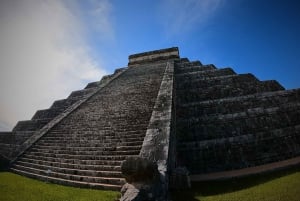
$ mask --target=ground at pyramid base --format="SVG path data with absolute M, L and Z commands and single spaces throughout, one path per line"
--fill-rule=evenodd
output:
M 265 172 L 300 164 L 300 89 L 286 90 L 275 80 L 261 81 L 251 74 L 236 74 L 232 68 L 218 68 L 211 64 L 203 64 L 199 61 L 192 61 L 180 57 L 178 47 L 164 49 L 130 55 L 128 66 L 117 70 L 111 75 L 105 76 L 100 81 L 89 83 L 84 89 L 73 92 L 65 99 L 55 101 L 50 108 L 37 111 L 31 120 L 19 121 L 12 131 L 0 133 L 0 149 L 1 163 L 6 163 L 12 172 L 26 176 L 59 184 L 81 187 L 116 190 L 120 190 L 126 182 L 121 171 L 121 163 L 129 158 L 144 158 L 153 163 L 157 169 L 160 182 L 166 192 L 168 189 L 188 185 L 188 180 L 197 181 L 221 179 Z M 141 170 L 132 168 L 133 173 L 138 175 Z

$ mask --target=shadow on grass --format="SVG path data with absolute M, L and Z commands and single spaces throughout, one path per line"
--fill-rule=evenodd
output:
M 205 196 L 215 195 L 233 192 L 240 190 L 249 188 L 257 185 L 262 184 L 275 179 L 300 171 L 300 166 L 295 166 L 297 167 L 292 167 L 288 169 L 279 170 L 271 172 L 265 173 L 239 178 L 223 180 L 214 181 L 196 182 L 192 183 L 192 188 L 187 190 L 175 191 L 171 192 L 172 198 L 173 201 L 199 201 L 195 197 L 200 195 Z
M 190 189 L 188 190 L 177 191 L 171 192 L 171 200 L 174 201 L 200 201 L 194 197 L 199 194 L 194 191 L 195 190 Z

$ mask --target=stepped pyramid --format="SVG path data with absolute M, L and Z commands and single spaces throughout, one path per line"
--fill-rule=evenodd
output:
M 190 61 L 186 58 L 180 58 L 177 47 L 130 55 L 128 67 L 118 69 L 111 75 L 103 77 L 101 81 L 90 83 L 82 90 L 72 92 L 68 98 L 54 102 L 51 108 L 37 111 L 31 120 L 18 122 L 12 131 L 0 134 L 0 152 L 2 157 L 11 162 L 10 170 L 19 174 L 38 179 L 71 186 L 119 190 L 125 181 L 121 172 L 121 163 L 129 156 L 143 156 L 157 163 L 159 171 L 167 182 L 178 167 L 187 167 L 192 181 L 215 179 L 246 175 L 300 164 L 300 89 L 286 90 L 276 81 L 261 81 L 251 74 L 236 74 L 232 68 L 216 68 L 213 64 L 205 65 L 198 61 Z

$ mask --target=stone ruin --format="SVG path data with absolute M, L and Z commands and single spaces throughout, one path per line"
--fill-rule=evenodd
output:
M 205 65 L 198 61 L 190 61 L 186 58 L 180 58 L 177 47 L 130 55 L 128 67 L 118 69 L 111 75 L 105 76 L 100 81 L 89 83 L 84 89 L 73 92 L 65 99 L 55 101 L 49 109 L 38 110 L 30 120 L 18 122 L 11 132 L 0 132 L 0 150 L 1 162 L 7 164 L 10 171 L 26 176 L 59 184 L 99 189 L 120 190 L 123 185 L 121 200 L 167 200 L 169 188 L 184 188 L 189 186 L 191 181 L 202 181 L 237 177 L 299 165 L 300 161 L 300 89 L 286 90 L 275 80 L 261 81 L 251 74 L 236 74 L 232 68 L 218 68 L 211 64 Z

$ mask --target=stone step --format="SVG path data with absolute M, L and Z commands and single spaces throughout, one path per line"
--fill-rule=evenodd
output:
M 30 162 L 25 162 L 21 160 L 16 163 L 17 165 L 21 165 L 26 167 L 30 167 L 40 169 L 52 169 L 50 170 L 59 169 L 55 171 L 57 172 L 61 172 L 59 171 L 67 172 L 65 171 L 71 172 L 74 170 L 80 170 L 84 172 L 82 173 L 78 172 L 79 175 L 91 174 L 95 174 L 90 172 L 86 173 L 87 171 L 91 171 L 96 172 L 94 171 L 107 172 L 114 171 L 119 172 L 121 171 L 121 167 L 119 166 L 111 166 L 105 165 L 107 166 L 101 165 L 101 166 L 77 164 L 57 163 L 51 163 L 43 161 L 41 162 L 35 163 L 38 161 Z
M 281 138 L 288 137 L 285 139 L 287 139 L 291 136 L 286 134 L 290 134 L 296 137 L 296 135 L 294 134 L 300 133 L 300 124 L 297 125 L 285 127 L 254 133 L 247 134 L 243 134 L 239 136 L 233 136 L 226 138 L 220 137 L 222 138 L 218 138 L 207 140 L 197 140 L 186 142 L 181 141 L 178 143 L 178 147 L 181 151 L 205 149 L 209 149 L 209 147 L 212 147 L 216 145 L 220 145 L 226 143 L 226 142 L 237 145 L 238 146 L 259 140 L 268 139 L 275 137 L 276 138 Z
M 23 158 L 16 163 L 25 166 L 30 166 L 30 164 L 33 164 L 45 166 L 50 166 L 62 168 L 74 169 L 85 170 L 104 171 L 121 171 L 121 163 L 118 163 L 118 165 L 91 165 L 81 164 L 79 160 L 77 164 L 70 163 L 52 162 L 40 160 L 35 160 Z
M 255 117 L 263 115 L 269 115 L 286 112 L 298 110 L 300 110 L 300 101 L 296 101 L 298 102 L 287 102 L 282 104 L 278 104 L 272 107 L 272 106 L 266 107 L 268 106 L 262 107 L 249 108 L 239 112 L 229 113 L 216 113 L 208 115 L 192 115 L 181 117 L 177 117 L 176 122 L 176 123 L 183 124 L 187 123 L 187 124 L 191 125 L 201 123 L 205 124 L 208 123 L 213 123 L 223 121 L 234 121 L 238 119 L 249 118 Z
M 69 136 L 76 136 L 80 137 L 93 136 L 100 136 L 104 137 L 109 136 L 122 136 L 124 135 L 125 137 L 129 135 L 132 136 L 139 136 L 144 134 L 142 133 L 146 133 L 146 127 L 142 129 L 136 130 L 131 130 L 131 128 L 120 130 L 119 128 L 118 130 L 115 128 L 109 129 L 111 128 L 105 128 L 105 130 L 102 126 L 101 129 L 97 130 L 91 130 L 87 129 L 83 130 L 60 130 L 58 131 L 50 130 L 48 136 L 54 137 Z
M 200 66 L 202 65 L 192 66 L 186 66 L 176 65 L 175 70 L 175 75 L 177 75 L 183 73 L 195 72 L 204 71 L 213 70 L 218 69 L 212 64 L 208 65 L 204 65 Z
M 198 101 L 199 102 L 207 100 L 222 99 L 230 97 L 243 96 L 253 94 L 274 90 L 276 91 L 280 89 L 274 88 L 269 88 L 269 85 L 265 85 L 265 83 L 263 82 L 251 82 L 253 83 L 247 82 L 242 83 L 240 82 L 233 82 L 227 85 L 214 85 L 201 88 L 196 88 L 184 90 L 178 90 L 177 93 L 177 103 L 180 104 L 186 104 L 190 102 L 194 102 Z
M 233 169 L 237 169 L 255 166 L 278 161 L 289 159 L 300 155 L 300 125 L 288 127 L 271 130 L 235 137 L 214 139 L 214 140 L 201 141 L 186 143 L 181 143 L 178 148 L 179 158 L 183 164 L 187 165 L 189 170 L 193 173 L 203 173 L 223 171 Z
M 103 155 L 105 154 L 97 155 L 90 155 L 92 154 L 85 155 L 81 155 L 75 154 L 77 155 L 65 154 L 56 154 L 52 153 L 34 152 L 29 152 L 25 153 L 25 156 L 30 158 L 31 157 L 35 156 L 46 157 L 57 157 L 65 159 L 69 159 L 88 160 L 125 160 L 126 158 L 126 157 L 139 155 L 137 154 L 133 155 L 119 154 L 111 154 Z
M 75 145 L 82 146 L 86 146 L 90 145 L 95 147 L 106 146 L 115 146 L 130 143 L 138 143 L 139 145 L 143 143 L 144 138 L 135 138 L 117 139 L 104 139 L 106 140 L 100 139 L 94 139 L 96 140 L 89 139 L 85 139 L 77 140 L 61 138 L 54 138 L 56 139 L 48 140 L 50 139 L 46 139 L 43 141 L 42 142 L 41 146 L 45 141 L 48 144 L 52 145 L 56 145 L 61 146 L 65 145 L 66 143 L 70 145 L 71 146 Z
M 19 164 L 15 164 L 14 166 L 13 164 L 13 168 L 26 171 L 31 172 L 38 174 L 43 174 L 60 178 L 68 179 L 72 179 L 70 178 L 64 178 L 65 176 L 69 177 L 74 176 L 78 177 L 78 181 L 80 177 L 88 177 L 85 179 L 89 179 L 89 177 L 100 177 L 101 180 L 103 177 L 115 178 L 113 177 L 117 178 L 121 176 L 120 172 L 100 171 L 88 171 L 90 170 L 83 171 L 85 170 L 69 169 L 64 168 L 50 167 L 52 166 L 46 167 L 42 166 L 36 167 L 24 166 Z M 33 164 L 32 164 L 31 166 L 38 166 Z M 92 182 L 94 181 L 90 181 L 88 182 Z M 101 183 L 101 181 L 97 182 Z
M 47 140 L 52 140 L 71 141 L 75 141 L 79 143 L 86 143 L 96 140 L 94 141 L 99 141 L 103 143 L 110 143 L 117 142 L 115 143 L 122 142 L 130 142 L 143 141 L 145 135 L 137 135 L 127 136 L 122 135 L 118 136 L 95 136 L 79 137 L 73 136 L 75 137 L 65 136 L 57 136 L 51 137 L 53 136 L 46 136 L 42 139 Z
M 81 97 L 81 98 L 85 97 L 94 92 L 95 92 L 96 88 L 88 88 L 86 89 L 85 89 L 74 91 L 68 96 L 68 98 Z
M 28 171 L 33 170 L 30 172 L 33 172 L 39 174 L 47 174 L 46 172 L 50 170 L 53 173 L 48 176 L 54 176 L 56 173 L 58 177 L 66 179 L 70 179 L 68 178 L 64 178 L 65 176 L 66 175 L 81 176 L 97 178 L 98 180 L 99 181 L 93 180 L 86 180 L 84 181 L 91 182 L 95 182 L 104 183 L 103 177 L 115 178 L 122 178 L 122 175 L 120 171 L 112 170 L 103 171 L 101 170 L 84 170 L 75 168 L 75 169 L 66 168 L 62 168 L 53 166 L 49 166 L 37 164 L 21 162 L 17 162 L 13 167 L 17 169 L 25 169 Z M 105 183 L 118 184 L 115 180 L 112 179 L 111 181 L 106 181 Z M 120 183 L 120 179 L 116 180 Z
M 91 124 L 96 123 L 98 127 L 111 128 L 113 129 L 116 128 L 128 127 L 128 125 L 134 127 L 138 128 L 147 126 L 146 122 L 144 121 L 149 121 L 150 117 L 146 116 L 146 117 L 141 115 L 143 114 L 131 116 L 127 113 L 125 112 L 122 114 L 115 111 L 106 111 L 103 109 L 101 109 L 101 117 L 103 114 L 103 117 L 97 119 L 93 119 L 91 123 Z M 80 124 L 86 123 L 87 119 L 84 118 L 84 114 L 80 114 L 82 115 L 80 117 L 79 115 L 75 118 L 81 121 Z M 53 129 L 55 130 L 61 130 L 62 126 L 60 125 L 56 128 Z M 64 124 L 64 128 L 71 128 L 70 125 Z M 106 120 L 111 121 L 111 123 L 106 122 Z M 115 125 L 111 124 L 113 123 L 117 124 Z M 133 129 L 131 130 L 135 130 L 137 129 Z
M 54 157 L 71 158 L 78 159 L 82 159 L 85 155 L 87 160 L 88 158 L 89 160 L 94 159 L 101 156 L 105 156 L 102 158 L 104 158 L 107 156 L 111 156 L 113 155 L 118 156 L 138 155 L 139 153 L 139 151 L 104 151 L 100 152 L 100 151 L 95 153 L 80 151 L 82 152 L 75 152 L 59 151 L 45 152 L 43 149 L 43 152 L 41 152 L 37 150 L 30 150 L 32 151 L 28 151 L 28 153 L 38 155 L 36 156 Z
M 210 88 L 221 88 L 219 87 L 226 89 L 231 86 L 235 86 L 238 90 L 239 87 L 246 88 L 252 85 L 254 85 L 258 87 L 258 91 L 260 92 L 285 90 L 283 86 L 278 83 L 277 81 L 273 80 L 260 81 L 253 77 L 246 74 L 241 74 L 239 75 L 234 75 L 236 76 L 230 75 L 212 77 L 208 80 L 206 76 L 203 80 L 203 78 L 191 79 L 193 78 L 184 79 L 189 81 L 187 82 L 177 80 L 178 83 L 176 87 L 178 92 L 179 93 L 193 91 L 198 92 L 202 90 L 206 90 Z M 244 77 L 244 76 L 249 78 L 242 81 L 236 81 L 240 79 L 240 77 Z M 218 78 L 222 78 L 219 81 Z M 263 90 L 259 90 L 261 88 L 263 88 Z
M 52 119 L 65 110 L 67 108 L 53 108 L 49 109 L 39 110 L 33 115 L 32 120 L 47 119 Z
M 266 91 L 278 91 L 285 90 L 285 89 L 278 81 L 274 80 L 265 80 L 267 81 L 262 81 L 265 87 L 265 88 L 269 89 Z
M 296 102 L 300 96 L 300 89 L 296 89 L 298 90 L 293 90 L 279 91 L 259 93 L 249 95 L 233 97 L 206 101 L 192 102 L 184 104 L 177 104 L 177 108 L 176 110 L 177 114 L 177 118 L 183 118 L 196 116 L 200 116 L 214 114 L 224 114 L 240 112 L 246 111 L 252 108 L 263 108 L 274 107 L 285 104 L 291 102 Z
M 53 135 L 58 134 L 102 134 L 114 132 L 125 132 L 130 134 L 134 134 L 139 133 L 145 130 L 148 127 L 145 125 L 133 125 L 126 127 L 124 126 L 126 125 L 120 125 L 115 127 L 108 125 L 99 125 L 99 129 L 98 126 L 93 129 L 91 128 L 81 128 L 75 129 L 69 128 L 66 126 L 64 126 L 60 125 L 55 128 L 51 129 L 50 131 Z
M 79 97 L 76 98 L 75 96 L 74 98 L 70 98 L 58 100 L 55 101 L 50 108 L 51 109 L 63 109 L 63 110 L 67 108 L 72 105 L 80 99 Z
M 12 138 L 14 138 L 12 143 L 18 145 L 19 145 L 26 141 L 29 137 L 33 135 L 35 131 L 17 131 L 13 132 L 14 137 Z
M 85 130 L 75 131 L 67 131 L 65 132 L 63 131 L 59 133 L 54 133 L 51 131 L 44 137 L 49 138 L 55 138 L 55 137 L 59 138 L 63 137 L 68 138 L 96 138 L 98 137 L 102 139 L 118 137 L 121 138 L 126 138 L 141 137 L 145 135 L 146 131 L 146 129 L 142 129 L 144 130 L 131 131 L 125 130 L 120 131 L 114 130 L 103 130 L 93 131 L 89 130 L 83 131 Z
M 184 57 L 185 58 L 179 58 L 179 61 L 181 62 L 177 62 L 174 64 L 179 64 L 186 63 L 190 62 L 188 58 Z M 199 62 L 200 62 L 200 61 L 199 60 Z
M 70 127 L 68 128 L 67 126 L 60 129 L 55 130 L 53 129 L 48 132 L 52 134 L 53 135 L 59 135 L 64 134 L 62 135 L 70 134 L 75 135 L 73 134 L 84 135 L 102 135 L 114 133 L 133 134 L 138 134 L 145 131 L 147 128 L 147 126 L 135 126 L 129 127 L 131 126 L 126 127 L 122 125 L 116 126 L 117 127 L 104 126 L 100 125 L 98 128 L 98 125 L 93 128 L 89 129 L 90 128 L 83 128 L 81 127 L 77 129 Z M 79 126 L 84 126 L 82 125 L 81 125 L 79 122 Z
M 15 134 L 12 132 L 0 132 L 0 143 L 7 143 L 11 144 L 14 140 L 15 138 Z
M 261 99 L 273 99 L 277 98 L 280 99 L 285 98 L 290 96 L 294 96 L 292 100 L 298 100 L 298 96 L 300 95 L 300 89 L 291 89 L 293 90 L 276 91 L 259 93 L 246 95 L 244 96 L 230 97 L 219 99 L 204 101 L 200 101 L 183 104 L 177 104 L 181 107 L 188 107 L 196 105 L 219 104 L 225 104 L 228 102 L 238 102 L 250 100 L 257 101 Z M 287 100 L 285 99 L 284 99 L 282 100 Z
M 249 83 L 248 85 L 251 83 L 258 83 L 259 81 L 254 75 L 250 74 L 234 74 L 232 75 L 228 75 L 213 77 L 196 78 L 191 80 L 192 79 L 184 79 L 184 81 L 180 81 L 180 83 L 175 87 L 181 87 L 176 89 L 176 91 L 187 90 L 201 89 L 202 90 L 207 88 L 208 87 L 222 86 L 225 87 L 230 84 L 240 85 L 245 83 Z
M 117 156 L 106 157 L 102 156 L 95 159 L 96 160 L 77 159 L 69 159 L 53 157 L 49 157 L 37 156 L 29 154 L 27 154 L 19 160 L 23 161 L 40 163 L 44 162 L 53 163 L 61 163 L 79 165 L 94 165 L 98 166 L 103 165 L 107 165 L 120 166 L 123 160 L 124 161 L 126 158 L 126 156 L 121 156 L 115 157 Z
M 95 125 L 94 129 L 90 128 L 80 127 L 84 126 L 84 122 L 83 122 L 78 117 L 78 126 L 81 126 L 77 129 L 75 128 L 67 125 L 65 126 L 61 124 L 55 128 L 48 131 L 54 134 L 77 134 L 75 133 L 82 134 L 80 133 L 87 134 L 94 134 L 105 133 L 105 132 L 109 133 L 114 132 L 125 133 L 139 133 L 145 131 L 147 128 L 148 124 L 140 125 L 132 124 L 134 125 L 124 125 L 122 124 L 114 126 L 97 124 L 99 123 L 98 122 L 90 123 Z M 108 118 L 108 122 L 114 121 L 115 120 L 109 119 Z M 117 122 L 113 122 L 116 123 L 117 125 Z
M 14 152 L 19 146 L 20 145 L 16 145 L 11 143 L 4 143 L 0 141 L 0 158 L 4 158 L 10 160 Z M 1 165 L 3 165 L 3 161 L 1 161 Z
M 12 132 L 23 131 L 35 131 L 42 128 L 42 127 L 48 123 L 51 119 L 43 119 L 41 120 L 29 120 L 19 121 L 13 129 Z
M 300 123 L 300 119 L 298 118 L 300 115 L 300 103 L 295 104 L 285 105 L 281 107 L 277 107 L 273 108 L 252 110 L 250 111 L 232 114 L 222 115 L 217 115 L 200 118 L 194 118 L 187 121 L 184 120 L 177 122 L 177 138 L 183 141 L 203 140 L 210 139 L 225 137 L 237 136 L 242 135 L 248 133 L 253 133 L 267 130 L 296 125 Z
M 94 140 L 94 141 L 89 143 L 90 146 L 96 147 L 100 147 L 105 146 L 103 147 L 120 146 L 138 146 L 142 144 L 143 142 L 143 140 L 130 142 L 116 142 L 112 143 L 108 142 L 104 142 L 101 140 Z M 63 145 L 64 145 L 68 144 L 70 146 L 75 145 L 80 147 L 81 146 L 85 147 L 87 145 L 85 144 L 78 143 L 78 141 L 70 140 L 49 140 L 41 139 L 40 141 L 39 139 L 38 145 L 44 146 Z
M 107 75 L 103 76 L 101 80 L 100 81 L 92 82 L 88 83 L 86 87 L 83 89 L 95 88 L 99 87 L 102 84 L 106 82 L 112 78 L 113 76 L 121 71 L 125 71 L 127 69 L 125 68 L 118 68 L 120 69 L 116 69 L 114 73 L 110 75 Z
M 70 150 L 57 150 L 43 149 L 39 149 L 33 146 L 34 147 L 30 148 L 29 152 L 38 154 L 42 153 L 53 154 L 58 156 L 61 155 L 88 155 L 92 156 L 103 155 L 138 155 L 140 151 L 141 150 L 131 150 L 113 151 L 92 151 L 88 151 Z
M 198 60 L 194 61 L 190 61 L 184 60 L 186 61 L 176 62 L 175 65 L 175 69 L 180 68 L 190 67 L 197 66 L 203 66 L 203 64 Z M 214 64 L 209 64 L 212 65 Z
M 50 182 L 58 184 L 72 186 L 76 187 L 91 188 L 107 190 L 114 190 L 118 191 L 121 189 L 121 185 L 104 184 L 100 183 L 95 183 L 80 181 L 76 181 L 68 179 L 64 179 L 53 177 L 42 175 L 30 172 L 13 168 L 11 170 L 16 173 L 21 175 L 48 182 Z
M 180 86 L 182 80 L 184 82 L 197 80 L 198 79 L 202 79 L 215 77 L 231 75 L 236 75 L 236 74 L 232 68 L 222 68 L 220 69 L 213 69 L 205 70 L 195 71 L 180 73 L 176 74 L 176 76 L 175 76 L 177 80 L 181 80 L 176 84 Z
M 184 57 L 185 58 L 180 58 L 178 63 L 177 61 L 175 64 L 179 64 L 186 63 L 190 62 L 188 58 Z
M 134 134 L 126 136 L 125 134 L 120 134 L 112 133 L 109 135 L 110 134 L 102 135 L 76 135 L 72 136 L 72 134 L 68 135 L 58 135 L 54 136 L 50 135 L 44 137 L 43 139 L 48 140 L 60 140 L 67 141 L 65 140 L 76 141 L 83 141 L 92 140 L 99 141 L 103 143 L 104 143 L 107 141 L 112 141 L 116 142 L 129 139 L 143 139 L 145 135 L 146 134 Z
M 97 82 L 91 82 L 87 84 L 87 85 L 84 89 L 92 88 L 99 87 L 100 83 L 100 81 L 95 81 Z
M 137 146 L 119 146 L 115 145 L 111 146 L 103 146 L 99 147 L 87 146 L 81 146 L 81 147 L 76 144 L 73 145 L 67 144 L 59 146 L 55 145 L 49 146 L 45 146 L 38 144 L 32 146 L 37 149 L 52 150 L 56 150 L 75 151 L 92 151 L 90 152 L 97 151 L 130 151 L 130 150 L 134 151 L 139 150 L 141 149 L 141 145 Z
M 142 146 L 142 144 L 141 144 L 137 146 L 116 146 L 116 150 L 118 151 L 122 151 L 129 150 L 127 151 L 132 150 L 141 150 Z

